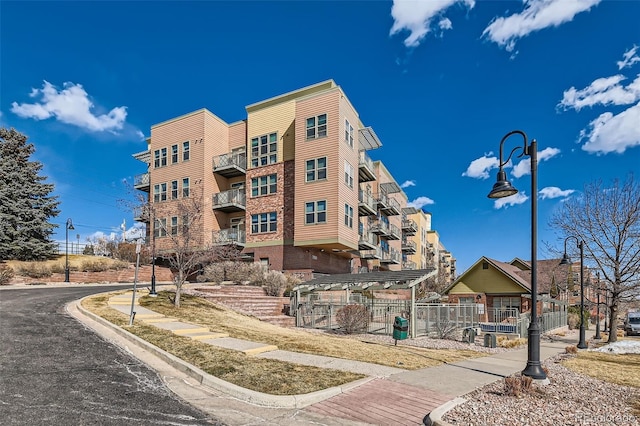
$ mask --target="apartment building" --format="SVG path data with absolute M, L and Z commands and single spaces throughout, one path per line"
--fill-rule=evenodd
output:
M 342 89 L 332 79 L 247 106 L 245 119 L 228 124 L 205 108 L 152 126 L 147 149 L 133 156 L 147 165 L 147 172 L 135 177 L 134 188 L 147 192 L 156 217 L 137 214 L 135 219 L 148 222 L 148 231 L 153 233 L 158 250 L 171 250 L 167 236 L 178 234 L 187 218 L 176 213 L 175 204 L 186 199 L 197 199 L 204 207 L 198 229 L 202 229 L 201 245 L 236 244 L 247 258 L 276 270 L 302 273 L 342 273 L 410 268 L 407 255 L 411 250 L 408 238 L 418 230 L 406 223 L 407 196 L 381 161 L 372 161 L 367 152 L 382 145 L 372 128 L 364 125 Z

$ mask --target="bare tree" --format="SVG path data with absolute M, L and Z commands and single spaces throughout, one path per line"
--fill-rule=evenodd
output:
M 572 198 L 563 203 L 561 208 L 552 215 L 549 224 L 564 236 L 574 236 L 584 242 L 585 263 L 589 263 L 602 272 L 610 297 L 609 311 L 611 330 L 608 340 L 609 343 L 617 341 L 617 321 L 620 304 L 637 298 L 640 292 L 640 185 L 635 181 L 632 173 L 624 183 L 615 179 L 610 187 L 604 186 L 600 180 L 585 185 L 583 193 L 578 197 Z

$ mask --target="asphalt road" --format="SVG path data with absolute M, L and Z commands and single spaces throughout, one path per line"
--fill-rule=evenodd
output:
M 166 387 L 158 375 L 147 366 L 118 347 L 111 344 L 80 323 L 65 311 L 65 303 L 92 294 L 122 287 L 61 287 L 37 289 L 3 289 L 0 293 L 0 424 L 7 425 L 197 425 L 223 424 L 180 399 Z

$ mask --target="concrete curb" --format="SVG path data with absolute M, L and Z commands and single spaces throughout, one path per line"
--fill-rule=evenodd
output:
M 82 314 L 110 329 L 128 341 L 154 354 L 173 367 L 195 379 L 199 383 L 245 402 L 271 408 L 284 408 L 288 409 L 303 408 L 353 389 L 376 378 L 368 377 L 340 386 L 330 388 L 306 394 L 292 395 L 273 395 L 246 389 L 213 376 L 200 369 L 145 341 L 82 307 L 82 301 L 88 297 L 69 303 L 74 304 L 78 311 Z
M 442 417 L 446 412 L 463 403 L 467 400 L 461 397 L 457 397 L 436 408 L 429 413 L 425 417 L 423 421 L 424 425 L 429 426 L 453 426 L 450 424 L 442 420 Z

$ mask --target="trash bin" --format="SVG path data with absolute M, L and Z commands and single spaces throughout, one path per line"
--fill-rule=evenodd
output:
M 408 320 L 400 316 L 396 316 L 394 321 L 393 328 L 393 337 L 396 341 L 399 340 L 407 339 L 408 335 Z
M 484 345 L 485 347 L 494 348 L 496 347 L 496 335 L 492 333 L 488 333 L 484 335 Z
M 471 343 L 475 343 L 475 339 L 476 335 L 475 329 L 471 327 L 468 327 L 463 330 L 462 339 L 464 342 Z

